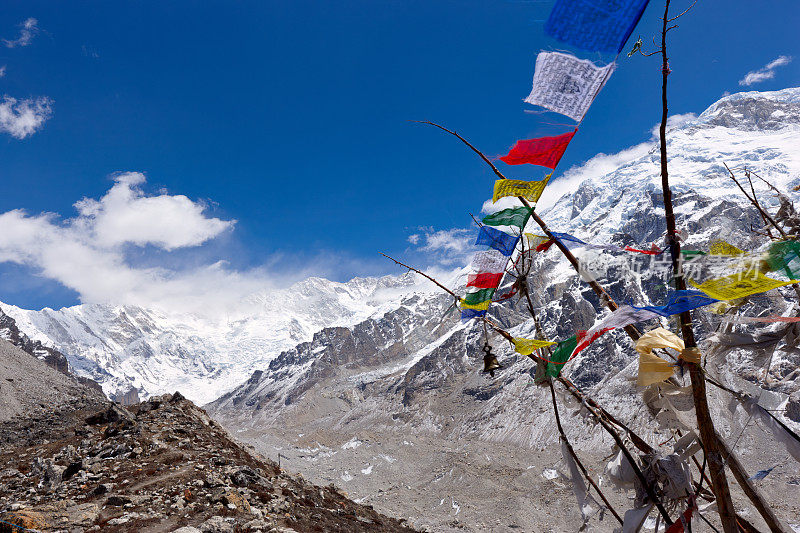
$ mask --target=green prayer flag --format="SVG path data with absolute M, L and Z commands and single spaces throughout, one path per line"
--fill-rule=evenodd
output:
M 505 209 L 489 215 L 483 218 L 483 223 L 490 226 L 516 226 L 522 229 L 531 213 L 530 209 L 524 206 Z
M 577 336 L 573 336 L 563 341 L 559 342 L 557 348 L 549 358 L 551 362 L 547 362 L 546 374 L 552 377 L 558 377 L 564 366 L 563 364 L 552 364 L 555 363 L 565 363 L 570 357 L 577 346 Z
M 463 302 L 469 305 L 475 305 L 486 301 L 491 299 L 496 289 L 492 288 L 487 288 L 474 292 L 468 293 L 463 297 Z
M 695 250 L 681 250 L 681 253 L 685 259 L 690 259 L 697 256 L 707 255 L 706 252 Z
M 768 253 L 767 264 L 770 271 L 783 270 L 790 279 L 800 279 L 800 242 L 796 241 L 780 241 L 771 244 Z

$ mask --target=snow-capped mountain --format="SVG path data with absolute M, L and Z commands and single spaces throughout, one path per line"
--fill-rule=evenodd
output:
M 540 530 L 563 530 L 564 521 L 579 518 L 539 512 L 536 505 L 525 505 L 531 494 L 552 494 L 538 505 L 574 509 L 574 498 L 557 482 L 551 444 L 558 440 L 548 390 L 532 385 L 532 362 L 514 352 L 504 339 L 490 335 L 490 345 L 505 367 L 494 380 L 480 374 L 485 331 L 476 323 L 460 324 L 454 315 L 441 316 L 451 301 L 446 295 L 426 296 L 349 328 L 327 328 L 315 334 L 312 340 L 285 351 L 244 383 L 208 406 L 210 413 L 266 454 L 282 454 L 289 465 L 318 481 L 342 484 L 350 493 L 381 508 L 415 517 L 414 524 L 440 531 L 510 529 L 535 522 Z M 745 167 L 765 178 L 794 202 L 799 201 L 800 167 L 800 88 L 767 93 L 750 92 L 725 97 L 693 120 L 669 132 L 670 169 L 676 215 L 688 249 L 706 250 L 713 239 L 724 239 L 745 250 L 762 250 L 768 241 L 752 230 L 761 231 L 762 220 L 729 178 L 724 162 L 743 180 Z M 649 248 L 652 243 L 663 245 L 665 230 L 657 145 L 649 153 L 607 174 L 586 181 L 540 214 L 552 230 L 571 233 L 589 242 Z M 786 423 L 800 429 L 800 386 L 794 381 L 800 362 L 798 325 L 723 326 L 722 317 L 704 309 L 695 313 L 696 331 L 708 356 L 707 370 L 738 390 L 754 392 L 762 404 L 784 414 Z M 635 385 L 637 358 L 629 338 L 619 331 L 603 336 L 568 365 L 567 376 L 652 443 L 668 441 L 676 416 L 649 403 Z M 587 329 L 608 312 L 555 249 L 538 256 L 529 279 L 540 321 L 550 339 L 565 339 L 580 329 Z M 800 492 L 794 466 L 781 448 L 768 444 L 772 438 L 731 406 L 731 397 L 712 388 L 709 397 L 719 432 L 733 443 L 746 431 L 748 445 L 736 449 L 753 472 L 768 463 L 785 465 L 780 473 L 762 484 L 782 516 L 796 516 Z M 615 301 L 641 305 L 664 303 L 670 272 L 649 264 L 638 270 L 631 263 L 647 256 L 626 255 L 597 274 Z M 564 396 L 567 434 L 595 465 L 612 452 L 610 439 Z M 800 307 L 790 288 L 752 297 L 737 312 L 744 315 L 796 313 Z M 534 336 L 534 324 L 526 315 L 523 302 L 511 300 L 492 308 L 490 315 L 518 336 Z M 760 200 L 775 212 L 779 199 L 753 176 Z M 766 349 L 736 348 L 735 343 L 753 342 L 752 336 L 775 339 Z M 690 403 L 680 420 L 691 428 L 695 416 Z M 594 251 L 574 250 L 587 261 L 601 259 Z M 593 523 L 593 530 L 610 530 L 614 525 Z M 640 324 L 643 331 L 660 324 Z
M 264 367 L 281 352 L 310 339 L 315 332 L 330 326 L 347 326 L 358 323 L 375 313 L 396 307 L 399 296 L 415 290 L 425 290 L 412 275 L 375 278 L 356 278 L 346 283 L 338 283 L 319 278 L 309 278 L 284 289 L 264 291 L 243 301 L 238 315 L 213 315 L 181 314 L 132 306 L 88 304 L 55 310 L 30 311 L 0 302 L 0 307 L 34 340 L 55 348 L 66 354 L 74 371 L 98 382 L 111 397 L 134 390 L 144 397 L 179 390 L 195 402 L 204 403 L 212 400 L 244 380 L 255 370 Z

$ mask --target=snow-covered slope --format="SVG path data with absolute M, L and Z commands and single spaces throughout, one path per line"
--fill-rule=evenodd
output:
M 356 278 L 344 284 L 310 277 L 285 289 L 264 291 L 243 301 L 237 315 L 179 314 L 131 306 L 82 305 L 56 310 L 31 311 L 0 303 L 0 308 L 16 320 L 18 327 L 33 339 L 67 354 L 74 371 L 100 382 L 109 395 L 118 395 L 134 388 L 144 397 L 179 390 L 194 401 L 205 404 L 244 380 L 256 369 L 264 367 L 280 353 L 310 339 L 315 332 L 325 327 L 353 325 L 382 310 L 395 308 L 402 295 L 419 290 L 431 290 L 410 275 L 375 278 Z

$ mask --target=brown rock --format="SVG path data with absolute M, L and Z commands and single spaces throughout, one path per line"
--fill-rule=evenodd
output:
M 236 508 L 237 511 L 245 513 L 251 513 L 251 508 L 249 502 L 241 494 L 236 491 L 229 491 L 224 498 L 226 504 L 233 504 Z
M 42 514 L 34 511 L 26 510 L 21 510 L 4 514 L 0 519 L 9 524 L 29 529 L 46 529 L 50 525 Z M 4 524 L 0 523 L 0 533 L 10 532 L 16 529 Z

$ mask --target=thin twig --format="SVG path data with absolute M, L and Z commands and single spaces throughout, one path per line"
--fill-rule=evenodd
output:
M 381 255 L 391 260 L 395 263 L 426 278 L 451 295 L 456 301 L 456 302 L 460 302 L 460 298 L 456 294 L 456 293 L 446 287 L 429 275 L 415 268 L 405 264 L 381 252 L 380 251 L 380 255 Z
M 623 520 L 613 507 L 595 482 L 590 476 L 587 470 L 575 452 L 566 435 L 561 424 L 557 403 L 554 387 L 551 380 L 548 380 L 557 427 L 565 446 L 586 479 L 599 495 L 603 502 L 620 524 L 624 524 Z

